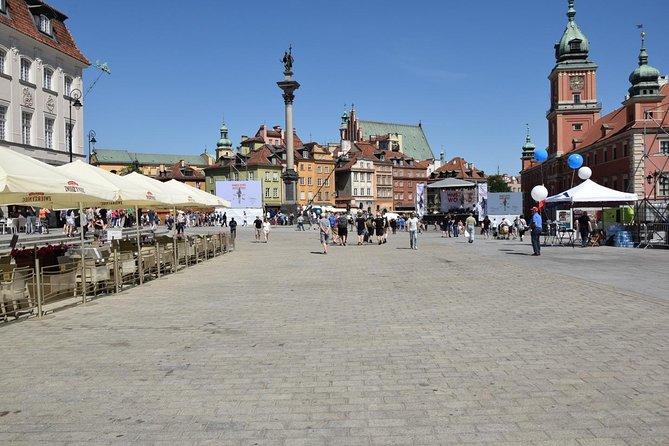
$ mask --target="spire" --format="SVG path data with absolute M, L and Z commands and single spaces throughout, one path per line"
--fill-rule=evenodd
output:
M 589 41 L 581 31 L 575 20 L 576 11 L 574 7 L 575 0 L 568 0 L 569 7 L 567 12 L 568 22 L 567 26 L 560 41 L 555 44 L 555 57 L 558 64 L 571 61 L 580 62 L 585 62 L 587 58 L 589 50 Z
M 574 18 L 576 14 L 576 11 L 574 7 L 574 0 L 569 0 L 569 8 L 567 13 L 567 17 L 568 17 L 570 23 L 573 22 L 574 22 Z
M 536 147 L 532 142 L 530 133 L 530 129 L 529 124 L 526 124 L 527 132 L 526 141 L 522 148 L 522 158 L 532 158 L 534 154 L 534 151 Z
M 228 129 L 225 124 L 224 115 L 222 123 L 220 130 L 220 138 L 216 145 L 217 149 L 222 150 L 228 149 L 231 150 L 232 148 L 232 142 L 228 138 Z
M 642 31 L 641 34 L 641 47 L 639 57 L 638 67 L 629 75 L 629 80 L 632 85 L 628 90 L 630 97 L 645 96 L 653 96 L 659 94 L 659 78 L 660 74 L 659 70 L 649 65 L 648 64 L 648 56 L 645 45 L 646 32 Z

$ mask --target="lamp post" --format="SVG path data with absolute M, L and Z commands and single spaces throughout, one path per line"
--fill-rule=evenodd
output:
M 80 101 L 82 96 L 82 92 L 78 89 L 74 88 L 73 90 L 72 88 L 68 97 L 69 105 L 69 120 L 67 129 L 69 134 L 69 158 L 70 164 L 73 160 L 73 136 L 72 113 L 72 109 L 73 105 L 77 110 L 83 105 Z
M 657 170 L 651 173 L 649 173 L 646 177 L 647 182 L 650 186 L 652 183 L 653 199 L 656 200 L 657 198 L 657 182 L 662 180 L 662 179 L 666 178 L 665 173 L 662 171 L 657 171 Z
M 95 143 L 97 143 L 96 136 L 96 134 L 94 130 L 90 130 L 88 134 L 88 159 L 90 164 L 91 150 L 91 144 L 93 144 L 94 149 L 95 147 Z

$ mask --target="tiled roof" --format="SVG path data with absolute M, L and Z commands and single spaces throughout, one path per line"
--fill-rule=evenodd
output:
M 188 165 L 199 167 L 205 167 L 209 165 L 206 158 L 202 155 L 165 154 L 143 153 L 133 153 L 126 150 L 100 149 L 96 149 L 94 153 L 98 163 L 103 164 L 130 164 L 137 160 L 140 165 L 173 165 L 182 160 Z
M 272 166 L 281 168 L 281 163 L 273 164 L 272 165 L 271 158 L 276 156 L 270 145 L 266 144 L 255 150 L 252 152 L 248 162 L 248 166 Z
M 469 167 L 467 161 L 460 157 L 455 157 L 434 171 L 436 174 L 447 173 L 455 173 L 454 177 L 465 180 L 476 179 L 484 179 L 485 175 L 473 166 Z
M 643 128 L 644 124 L 642 120 L 635 122 L 628 126 L 625 105 L 602 117 L 591 126 L 584 134 L 577 146 L 576 150 L 588 147 L 593 144 L 610 138 L 618 134 L 631 128 Z M 659 110 L 656 117 L 657 123 L 650 121 L 645 123 L 653 128 L 658 127 L 658 123 L 663 127 L 669 126 L 669 113 Z M 662 108 L 664 111 L 669 104 L 669 84 L 665 84 L 660 90 L 660 94 L 665 96 L 662 100 Z M 602 135 L 602 126 L 607 125 L 611 130 Z M 659 119 L 662 119 L 662 123 L 659 123 Z
M 66 16 L 54 8 L 40 0 L 13 0 L 7 2 L 7 8 L 8 12 L 7 16 L 0 14 L 0 23 L 9 27 L 46 45 L 56 49 L 70 56 L 86 65 L 90 65 L 90 61 L 82 54 L 64 23 L 68 16 Z M 52 32 L 53 38 L 37 30 L 29 5 L 39 11 L 41 7 L 48 15 L 51 19 Z
M 167 181 L 171 179 L 182 180 L 200 181 L 205 179 L 205 173 L 199 170 L 193 169 L 187 165 L 183 168 L 180 162 L 179 162 L 171 166 L 166 166 L 164 175 L 162 176 L 158 175 L 153 178 L 163 181 Z M 182 169 L 192 171 L 192 175 L 185 175 L 182 173 Z
M 403 149 L 405 153 L 415 159 L 419 160 L 434 159 L 434 155 L 421 125 L 410 125 L 386 123 L 358 120 L 358 122 L 365 138 L 397 133 L 403 135 Z

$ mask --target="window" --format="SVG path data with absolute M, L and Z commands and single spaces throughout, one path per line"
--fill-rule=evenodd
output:
M 579 94 L 573 94 L 573 103 L 576 104 L 580 104 L 581 102 L 581 95 Z
M 0 73 L 5 73 L 5 67 L 6 53 L 4 50 L 0 50 Z
M 582 129 L 582 125 L 581 123 L 577 123 L 572 125 L 572 129 L 575 131 L 581 131 Z
M 662 196 L 666 196 L 669 195 L 669 179 L 665 176 L 661 176 L 659 179 L 658 184 L 659 182 L 659 187 L 658 194 Z
M 65 77 L 64 84 L 64 90 L 63 94 L 66 96 L 70 96 L 72 89 L 72 85 L 73 81 L 71 77 Z
M 299 180 L 299 184 L 301 185 L 305 185 L 305 179 L 304 177 L 300 177 Z
M 322 186 L 323 182 L 322 178 L 317 178 L 317 186 L 320 186 L 318 187 Z
M 669 140 L 661 140 L 660 143 L 660 153 L 663 155 L 669 155 Z
M 353 179 L 354 181 L 358 181 L 358 172 L 354 172 L 353 175 Z
M 301 191 L 300 194 L 300 198 L 301 200 L 305 200 L 306 195 L 304 191 Z
M 358 195 L 358 190 L 359 189 L 355 188 L 353 190 L 353 195 L 356 196 Z
M 593 164 L 596 165 L 597 165 L 598 161 L 597 157 L 597 153 L 595 152 L 593 155 L 593 161 L 594 159 Z
M 304 164 L 302 163 L 300 163 L 300 170 L 303 171 L 304 169 Z
M 30 79 L 31 63 L 28 59 L 22 58 L 20 64 L 20 80 L 22 80 L 26 82 L 30 82 Z
M 308 177 L 307 180 L 307 185 L 311 186 L 312 184 L 313 186 L 313 179 L 312 177 Z
M 317 166 L 317 171 L 318 173 L 322 173 L 322 166 L 318 165 L 320 166 Z
M 22 143 L 26 145 L 31 145 L 31 127 L 32 113 L 22 112 Z
M 628 147 L 627 143 L 624 143 L 623 146 L 623 157 L 627 157 L 629 156 Z
M 310 171 L 312 171 L 312 165 L 310 164 L 307 165 L 307 170 Z
M 326 191 L 325 194 L 325 200 L 329 200 L 330 196 L 329 198 L 329 191 Z
M 270 172 L 265 172 L 265 181 L 270 181 Z
M 308 194 L 308 199 L 311 200 L 314 198 L 314 194 L 313 191 L 309 191 Z
M 618 186 L 617 177 L 613 177 L 612 180 L 612 189 L 617 190 L 618 190 Z
M 579 40 L 574 40 L 569 43 L 570 47 L 570 50 L 575 51 L 580 51 L 581 47 L 581 41 Z
M 372 176 L 371 172 L 368 172 L 367 175 L 367 182 L 371 182 L 372 180 Z
M 265 198 L 270 198 L 270 188 L 265 188 Z
M 413 193 L 408 193 L 408 198 L 409 200 L 413 200 Z
M 367 195 L 370 196 L 372 195 L 371 190 L 370 188 L 367 188 Z
M 279 197 L 278 188 L 276 187 L 274 188 L 273 189 L 273 198 L 277 198 Z
M 73 135 L 73 129 L 74 125 L 70 123 L 66 123 L 65 132 L 66 148 L 69 150 L 70 147 L 72 147 L 73 141 L 72 139 Z
M 248 173 L 248 179 L 250 180 L 254 180 L 255 178 L 255 172 L 251 172 L 253 171 L 249 172 Z
M 617 147 L 618 146 L 614 145 L 612 147 L 612 160 L 616 160 L 617 158 Z
M 322 196 L 321 192 L 318 192 L 317 197 L 318 195 L 318 200 L 320 201 L 322 200 Z
M 52 90 L 52 84 L 53 72 L 50 68 L 45 68 L 44 73 L 44 84 L 43 86 L 45 89 Z
M 329 178 L 328 178 L 326 179 L 325 180 L 325 185 L 327 188 L 330 184 L 329 182 Z
M 623 191 L 628 191 L 629 185 L 629 179 L 626 177 L 624 177 L 623 180 Z
M 40 15 L 39 18 L 39 30 L 43 33 L 48 34 L 46 35 L 51 35 L 51 20 L 47 17 L 44 15 Z
M 3 106 L 0 106 L 0 140 L 6 140 L 6 119 L 7 107 Z
M 408 187 L 412 187 L 412 182 L 410 179 L 408 182 Z
M 607 162 L 608 160 L 608 149 L 606 148 L 604 148 L 603 151 L 604 162 Z
M 324 169 L 324 173 L 329 173 L 329 166 L 325 166 Z
M 45 120 L 45 147 L 49 149 L 53 149 L 53 137 L 54 123 L 54 119 L 46 117 Z
M 273 172 L 272 177 L 272 181 L 276 182 L 277 180 L 278 182 L 278 172 Z

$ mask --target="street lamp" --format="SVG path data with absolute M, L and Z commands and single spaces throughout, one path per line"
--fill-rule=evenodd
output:
M 73 146 L 72 148 L 73 140 L 72 110 L 73 105 L 77 110 L 83 105 L 80 101 L 82 94 L 80 90 L 75 88 L 71 90 L 68 97 L 69 105 L 69 121 L 68 125 L 69 141 L 69 161 L 72 162 L 73 160 Z
M 94 130 L 90 130 L 88 134 L 88 156 L 89 162 L 90 164 L 91 150 L 91 144 L 93 144 L 93 148 L 96 142 L 97 144 L 96 135 L 96 134 Z
M 661 181 L 666 178 L 665 172 L 656 170 L 655 172 L 649 173 L 646 177 L 647 182 L 649 185 L 653 184 L 652 188 L 654 197 L 654 199 L 657 199 L 657 184 L 658 180 Z

